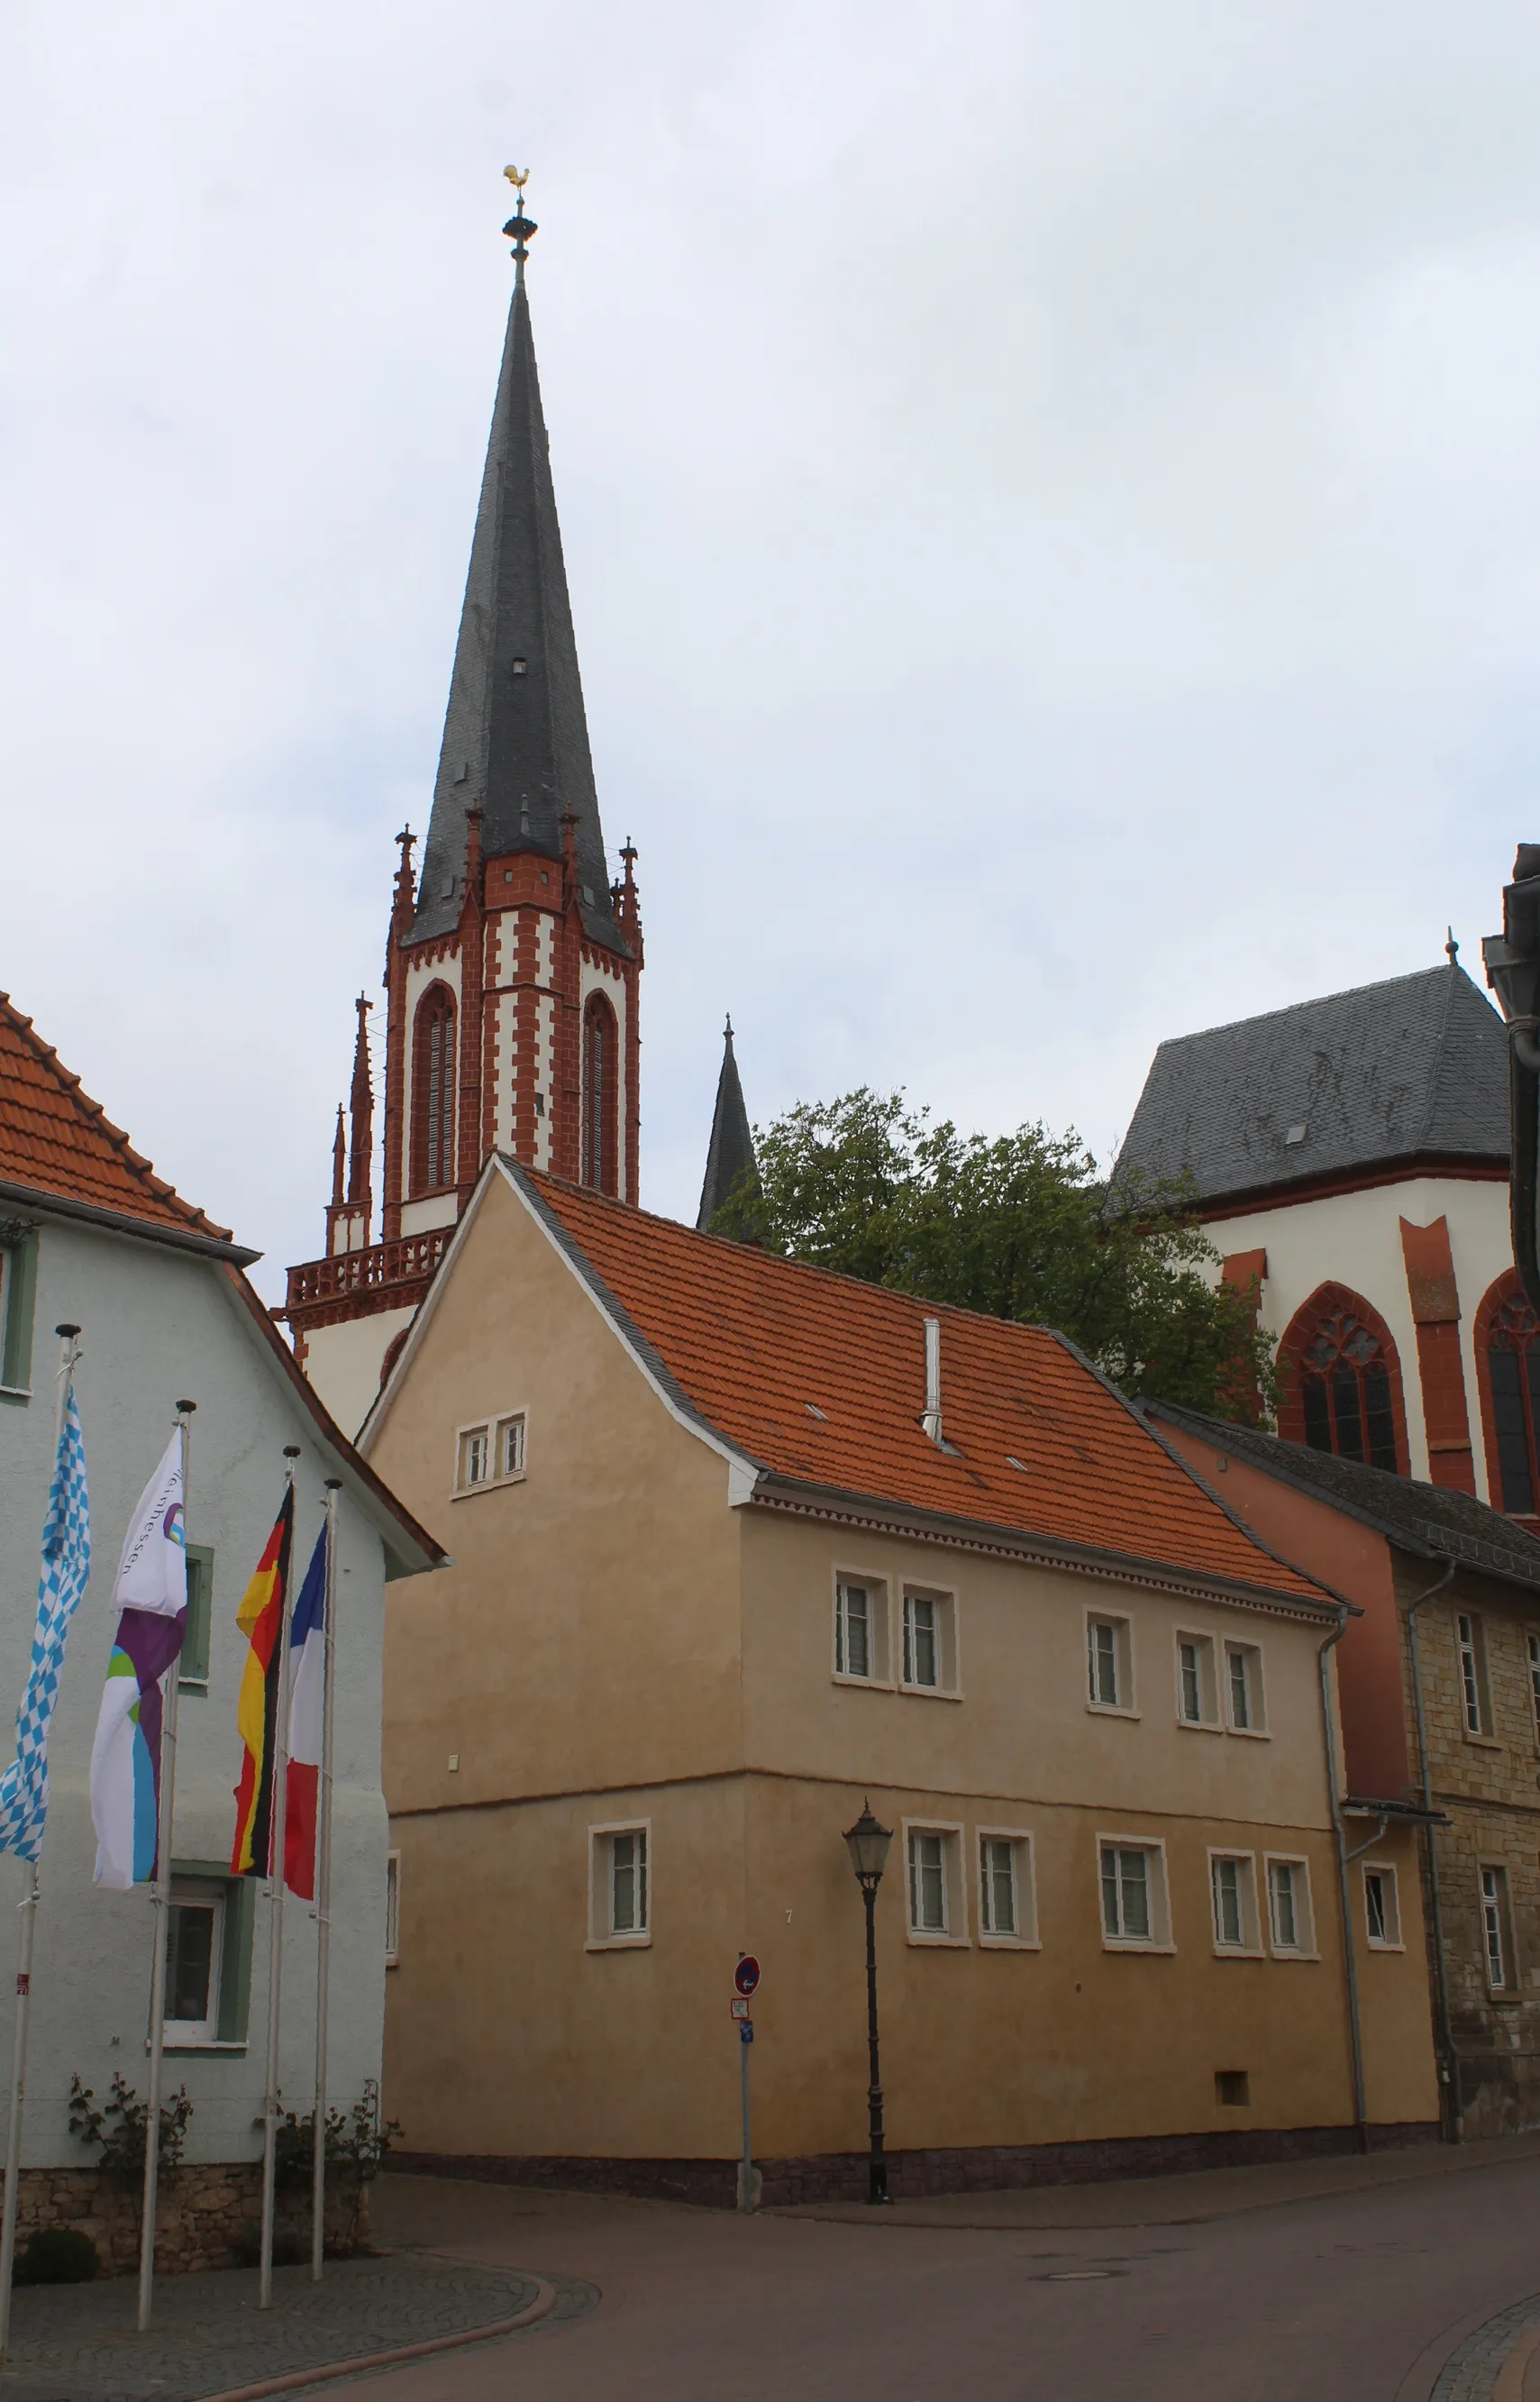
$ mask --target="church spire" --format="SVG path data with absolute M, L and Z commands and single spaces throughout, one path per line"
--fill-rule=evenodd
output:
M 736 1192 L 743 1197 L 759 1193 L 759 1172 L 736 1056 L 730 1015 L 724 1028 L 724 1053 L 720 1074 L 705 1177 L 696 1228 L 708 1232 L 715 1217 Z
M 488 860 L 528 851 L 560 862 L 562 813 L 574 816 L 582 923 L 587 939 L 625 958 L 630 949 L 612 903 L 523 270 L 536 223 L 525 215 L 522 188 L 505 232 L 512 236 L 516 276 L 474 531 L 416 915 L 408 940 L 418 942 L 449 933 L 459 920 L 466 867 L 466 809 L 474 802 L 485 811 L 483 850 Z M 508 170 L 509 179 L 521 187 L 525 171 Z
M 348 1196 L 350 1203 L 363 1205 L 366 1212 L 372 1208 L 373 1095 L 368 1049 L 367 1016 L 374 1004 L 361 993 L 355 1002 L 358 1019 L 350 1102 L 351 1138 Z

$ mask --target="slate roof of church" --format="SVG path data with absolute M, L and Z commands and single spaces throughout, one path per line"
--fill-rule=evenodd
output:
M 1325 1590 L 1244 1529 L 1106 1380 L 1059 1334 L 920 1300 L 693 1230 L 503 1161 L 500 1162 L 622 1332 L 684 1414 L 777 1480 L 1041 1541 L 1046 1551 L 1085 1560 L 1109 1560 L 1296 1608 L 1326 1607 Z M 940 1318 L 944 1449 L 922 1431 L 926 1318 Z
M 230 1242 L 230 1234 L 174 1192 L 80 1085 L 7 994 L 0 993 L 0 1182 L 222 1243 Z
M 482 847 L 485 857 L 531 850 L 559 860 L 563 810 L 576 814 L 575 842 L 585 933 L 625 956 L 630 947 L 614 921 L 526 290 L 521 272 L 512 299 L 475 524 L 411 942 L 452 932 L 463 899 L 468 807 L 478 802 L 485 813 Z
M 724 1052 L 719 1081 L 696 1228 L 706 1230 L 747 1174 L 758 1188 L 757 1161 L 734 1046 L 730 1019 L 724 1032 Z
M 1260 1430 L 1164 1403 L 1147 1402 L 1140 1405 L 1149 1418 L 1200 1436 L 1220 1450 L 1374 1526 L 1391 1540 L 1431 1558 L 1454 1560 L 1531 1586 L 1540 1586 L 1540 1539 L 1476 1498 L 1286 1441 Z
M 1162 1179 L 1191 1172 L 1203 1201 L 1342 1177 L 1415 1158 L 1506 1164 L 1509 1146 L 1507 1038 L 1501 1019 L 1464 970 L 1451 963 L 1165 1042 L 1160 1045 L 1120 1154 L 1115 1180 L 1134 1169 Z

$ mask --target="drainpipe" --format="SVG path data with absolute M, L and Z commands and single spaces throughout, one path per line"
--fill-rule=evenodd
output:
M 1422 1608 L 1448 1586 L 1455 1572 L 1456 1563 L 1451 1558 L 1437 1580 L 1408 1606 L 1406 1612 L 1419 1760 L 1422 1804 L 1428 1821 L 1424 1827 L 1431 1920 L 1434 1941 L 1439 2068 L 1445 2141 L 1461 2141 L 1461 2103 L 1451 2021 L 1447 1965 L 1435 1827 L 1432 1823 L 1432 1788 L 1420 1653 L 1418 1614 Z
M 1339 1604 L 1338 1625 L 1318 1649 L 1318 1664 L 1328 1784 L 1328 1802 L 1337 1853 L 1340 1904 L 1342 1927 L 1355 2132 L 1360 2150 L 1367 2153 L 1369 2147 L 1366 2085 L 1356 1962 L 1349 1887 L 1346 1831 L 1341 1813 L 1336 1725 L 1327 1655 L 1345 1635 L 1349 1612 L 1345 1605 Z

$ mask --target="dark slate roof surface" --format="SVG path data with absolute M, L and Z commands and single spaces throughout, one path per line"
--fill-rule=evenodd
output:
M 720 1076 L 696 1230 L 707 1231 L 746 1172 L 751 1175 L 758 1188 L 757 1162 L 734 1047 L 730 1019 L 724 1033 L 724 1052 Z
M 562 810 L 572 810 L 585 930 L 591 938 L 623 954 L 629 948 L 613 918 L 527 296 L 521 277 L 512 301 L 474 531 L 416 916 L 408 941 L 447 933 L 458 920 L 463 895 L 467 808 L 476 801 L 484 808 L 483 851 L 488 857 L 528 849 L 560 859 Z
M 1142 1402 L 1141 1409 L 1155 1423 L 1176 1426 L 1213 1443 L 1215 1447 L 1361 1519 L 1396 1543 L 1436 1559 L 1452 1559 L 1524 1585 L 1540 1586 L 1540 1541 L 1520 1525 L 1474 1498 L 1282 1440 L 1258 1429 L 1163 1403 Z
M 1464 970 L 1451 963 L 1161 1043 L 1119 1157 L 1115 1178 L 1135 1170 L 1162 1180 L 1191 1172 L 1203 1201 L 1342 1175 L 1422 1154 L 1506 1162 L 1508 1146 L 1507 1040 L 1501 1019 Z

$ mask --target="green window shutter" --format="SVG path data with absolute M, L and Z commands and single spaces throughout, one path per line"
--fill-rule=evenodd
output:
M 218 2038 L 222 2042 L 243 2042 L 247 2039 L 257 1880 L 248 1877 L 231 1878 L 226 1887 L 224 1940 L 219 2003 Z
M 187 1616 L 186 1635 L 179 1664 L 179 1690 L 206 1691 L 209 1677 L 213 1581 L 214 1553 L 206 1546 L 186 1546 Z
M 0 1386 L 13 1391 L 30 1391 L 39 1231 L 31 1227 L 7 1240 L 2 1322 L 0 1326 Z

